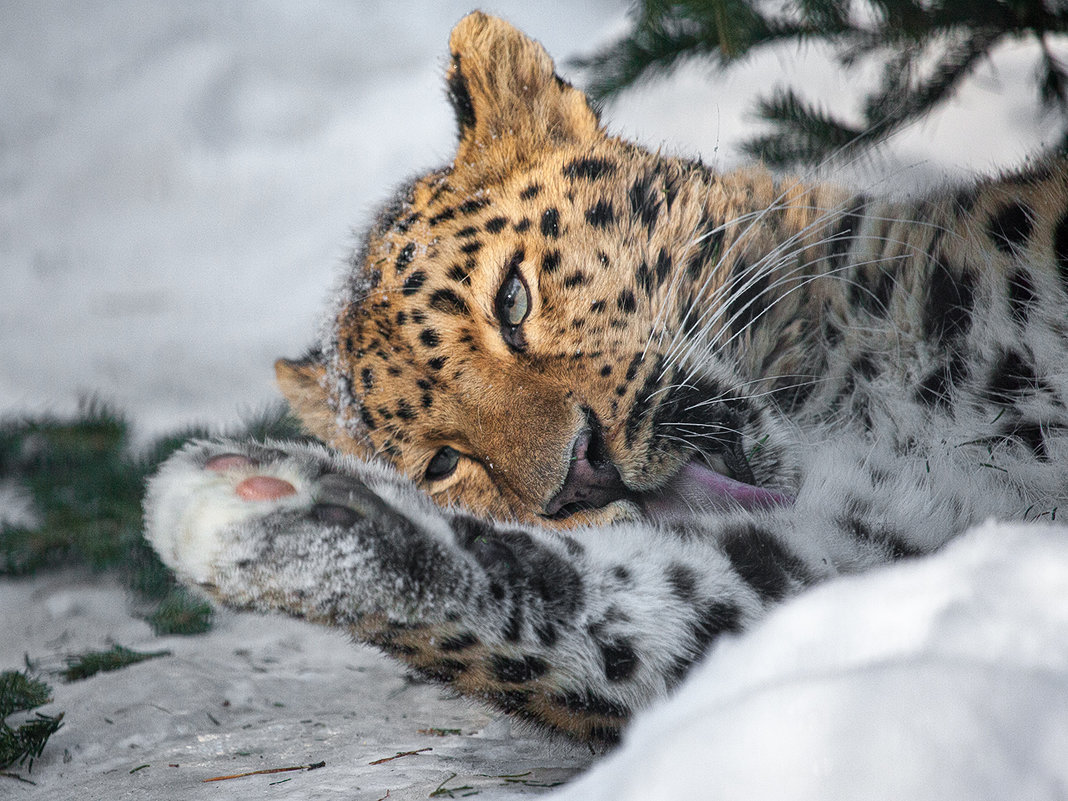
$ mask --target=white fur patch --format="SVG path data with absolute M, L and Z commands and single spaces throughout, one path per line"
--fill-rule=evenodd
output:
M 192 459 L 179 457 L 168 461 L 150 482 L 146 499 L 146 538 L 154 547 L 164 563 L 185 579 L 198 583 L 209 583 L 215 569 L 224 561 L 231 561 L 237 554 L 225 554 L 236 542 L 236 532 L 243 522 L 283 508 L 309 507 L 313 502 L 306 479 L 286 463 L 264 466 L 252 466 L 225 471 L 205 470 Z M 235 494 L 237 484 L 253 475 L 275 477 L 291 483 L 298 492 L 280 499 L 253 501 L 244 500 Z

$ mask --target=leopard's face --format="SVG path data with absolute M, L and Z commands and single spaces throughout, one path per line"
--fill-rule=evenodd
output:
M 715 266 L 725 237 L 709 226 L 709 208 L 718 201 L 704 170 L 687 162 L 665 159 L 603 134 L 583 95 L 557 79 L 543 50 L 501 21 L 472 14 L 453 34 L 454 61 L 449 80 L 461 127 L 461 148 L 452 166 L 414 181 L 381 213 L 357 260 L 322 354 L 305 364 L 280 363 L 280 381 L 308 428 L 345 452 L 386 458 L 442 503 L 459 503 L 487 516 L 567 526 L 700 506 L 705 487 L 713 506 L 726 497 L 760 506 L 783 496 L 757 486 L 785 490 L 792 481 L 779 421 L 747 388 L 736 368 L 701 343 L 719 328 L 701 310 L 723 281 Z M 492 64 L 524 64 L 503 77 Z M 471 51 L 471 42 L 490 35 L 490 43 Z

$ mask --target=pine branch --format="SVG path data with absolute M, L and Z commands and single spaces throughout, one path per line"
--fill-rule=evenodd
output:
M 62 726 L 63 713 L 53 716 L 38 713 L 13 728 L 6 719 L 14 714 L 30 711 L 51 701 L 51 689 L 46 683 L 24 672 L 6 671 L 0 674 L 0 770 L 28 763 L 28 769 L 32 770 L 33 760 L 40 756 L 49 737 Z
M 773 166 L 783 166 L 799 163 L 811 164 L 819 162 L 831 153 L 846 154 L 864 144 L 867 136 L 864 129 L 847 123 L 807 103 L 791 89 L 779 89 L 772 97 L 759 99 L 756 114 L 777 128 L 775 132 L 747 140 L 742 146 L 744 152 Z
M 819 162 L 838 152 L 843 155 L 874 146 L 925 115 L 952 96 L 985 57 L 1005 38 L 1035 38 L 1043 45 L 1035 80 L 1042 105 L 1068 119 L 1068 67 L 1053 55 L 1046 37 L 1068 33 L 1068 3 L 1035 0 L 873 0 L 864 4 L 850 0 L 791 0 L 781 5 L 752 0 L 644 0 L 634 8 L 632 33 L 578 64 L 591 69 L 591 93 L 597 100 L 612 97 L 640 80 L 668 72 L 685 60 L 698 57 L 723 70 L 763 48 L 789 42 L 819 41 L 830 44 L 839 63 L 847 70 L 873 61 L 882 65 L 879 86 L 861 101 L 864 132 L 806 105 L 790 92 L 759 100 L 758 115 L 772 124 L 773 132 L 749 140 L 742 149 L 777 165 Z

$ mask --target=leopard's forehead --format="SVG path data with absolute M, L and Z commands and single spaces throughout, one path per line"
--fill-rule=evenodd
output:
M 336 406 L 350 431 L 356 427 L 392 460 L 407 462 L 402 446 L 417 439 L 429 443 L 463 438 L 469 423 L 463 409 L 470 394 L 489 391 L 487 370 L 499 376 L 499 385 L 528 378 L 536 370 L 540 380 L 599 382 L 620 402 L 634 376 L 628 365 L 643 351 L 668 294 L 686 298 L 680 287 L 666 287 L 675 259 L 700 256 L 699 228 L 706 215 L 708 185 L 690 180 L 697 165 L 656 156 L 620 140 L 605 137 L 594 146 L 547 151 L 500 183 L 473 189 L 455 185 L 451 169 L 433 172 L 402 189 L 373 225 L 328 334 L 338 396 Z M 493 301 L 507 271 L 517 266 L 530 288 L 532 307 L 526 332 L 531 351 L 518 360 L 501 338 Z

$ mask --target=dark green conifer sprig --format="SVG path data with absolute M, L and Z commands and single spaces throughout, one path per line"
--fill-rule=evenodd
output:
M 170 655 L 171 651 L 139 652 L 119 645 L 115 645 L 104 651 L 91 651 L 67 657 L 65 661 L 65 668 L 59 673 L 65 681 L 70 682 L 87 679 L 101 672 L 108 672 L 151 659 Z
M 634 5 L 632 30 L 624 37 L 577 64 L 590 70 L 589 91 L 596 100 L 608 99 L 637 82 L 669 71 L 684 59 L 699 58 L 723 69 L 765 48 L 787 42 L 823 41 L 831 46 L 844 70 L 870 62 L 880 65 L 878 84 L 864 97 L 858 113 L 851 119 L 835 116 L 789 88 L 780 87 L 757 102 L 756 115 L 770 126 L 770 132 L 744 142 L 743 150 L 776 166 L 819 163 L 833 156 L 845 157 L 880 143 L 946 101 L 996 47 L 1008 40 L 1032 39 L 1041 45 L 1035 72 L 1036 98 L 1043 110 L 1061 117 L 1064 132 L 1050 149 L 1063 150 L 1068 137 L 1068 69 L 1049 46 L 1054 37 L 1068 33 L 1068 4 L 1031 0 L 797 0 L 775 3 L 748 0 L 643 0 Z
M 160 463 L 191 438 L 223 433 L 238 436 L 299 438 L 299 424 L 280 407 L 263 412 L 234 432 L 212 432 L 203 428 L 188 428 L 161 437 L 137 454 L 129 446 L 129 426 L 124 417 L 106 404 L 93 400 L 85 402 L 74 419 L 42 416 L 0 422 L 0 481 L 11 481 L 29 493 L 37 520 L 23 525 L 0 524 L 0 576 L 32 573 L 39 569 L 64 565 L 83 565 L 95 569 L 118 569 L 128 585 L 148 607 L 145 614 L 157 633 L 200 633 L 211 626 L 211 605 L 180 587 L 142 538 L 142 498 L 146 480 Z
M 62 726 L 63 713 L 52 716 L 38 713 L 13 726 L 6 720 L 12 715 L 28 712 L 51 701 L 51 689 L 47 684 L 25 672 L 5 671 L 0 674 L 0 770 L 23 765 L 32 771 L 33 760 L 40 756 L 49 737 Z

